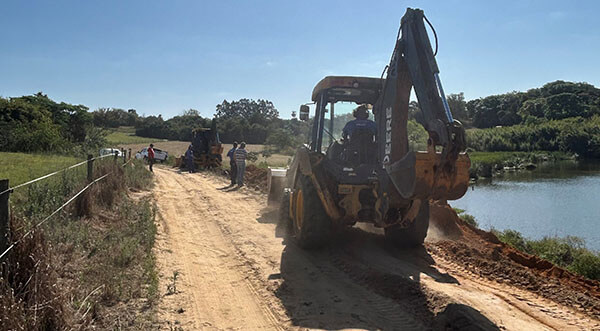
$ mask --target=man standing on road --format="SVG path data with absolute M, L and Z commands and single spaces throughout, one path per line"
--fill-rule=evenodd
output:
M 230 172 L 231 184 L 228 186 L 231 187 L 235 186 L 236 182 L 237 172 L 237 167 L 235 159 L 235 152 L 237 148 L 238 144 L 237 142 L 234 142 L 232 148 L 228 151 L 227 155 L 230 159 Z
M 237 182 L 238 188 L 244 186 L 243 179 L 246 165 L 245 161 L 247 156 L 247 151 L 246 153 L 245 146 L 246 146 L 245 142 L 241 142 L 239 148 L 236 149 L 234 153 L 234 157 L 236 162 L 237 172 Z
M 189 173 L 193 173 L 195 169 L 194 160 L 193 154 L 192 145 L 189 145 L 188 149 L 185 154 L 186 167 Z
M 148 155 L 148 157 L 149 169 L 152 173 L 153 171 L 153 166 L 155 155 L 153 147 L 153 144 L 150 144 L 148 150 L 147 149 Z

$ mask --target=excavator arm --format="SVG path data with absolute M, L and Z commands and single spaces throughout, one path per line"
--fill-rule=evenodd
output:
M 439 76 L 439 71 L 424 23 L 426 19 L 422 10 L 409 8 L 401 21 L 401 27 L 383 85 L 382 91 L 378 101 L 373 107 L 379 131 L 378 138 L 379 158 L 387 176 L 383 180 L 383 194 L 390 189 L 390 181 L 403 199 L 409 200 L 418 199 L 456 199 L 464 195 L 468 182 L 469 159 L 463 152 L 466 146 L 464 129 L 460 122 L 453 119 L 445 97 Z M 413 87 L 422 113 L 422 124 L 429 134 L 427 152 L 419 152 L 409 151 L 408 138 L 406 129 L 408 118 L 408 107 L 411 89 Z

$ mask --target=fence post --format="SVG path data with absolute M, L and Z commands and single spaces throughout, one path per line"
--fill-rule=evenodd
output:
M 118 157 L 118 153 L 114 152 L 114 151 L 113 149 L 114 157 L 114 161 L 116 164 Z
M 121 151 L 123 158 L 123 163 L 126 163 L 127 158 L 125 157 L 127 156 L 126 151 L 123 147 L 121 150 Z
M 1 195 L 0 198 L 0 252 L 4 252 L 4 250 L 8 248 L 8 241 L 9 219 L 9 198 L 10 192 Z M 9 189 L 9 179 L 2 179 L 0 182 L 0 192 L 4 191 Z
M 130 148 L 128 149 L 129 155 L 129 159 L 131 159 L 132 155 L 132 149 Z
M 93 179 L 93 155 L 89 154 L 87 156 L 87 178 L 88 182 L 91 182 Z

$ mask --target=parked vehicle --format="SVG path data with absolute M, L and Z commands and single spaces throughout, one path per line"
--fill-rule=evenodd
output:
M 122 156 L 121 152 L 119 149 L 113 148 L 104 148 L 99 150 L 99 156 L 109 155 L 110 154 L 115 154 L 118 156 Z
M 158 161 L 163 162 L 167 160 L 168 156 L 168 152 L 155 148 L 154 147 L 155 156 L 155 160 Z M 146 147 L 140 151 L 136 153 L 135 158 L 138 159 L 142 159 L 146 160 L 148 157 L 148 148 Z

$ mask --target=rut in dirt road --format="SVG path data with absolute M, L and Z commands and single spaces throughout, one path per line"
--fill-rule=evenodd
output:
M 413 330 L 437 328 L 446 325 L 478 325 L 485 329 L 498 329 L 496 325 L 509 329 L 565 329 L 594 325 L 594 320 L 582 325 L 582 317 L 558 306 L 559 315 L 547 316 L 541 309 L 528 307 L 547 304 L 541 299 L 522 295 L 533 305 L 522 307 L 511 302 L 511 293 L 500 287 L 494 288 L 482 280 L 474 281 L 459 274 L 451 264 L 439 265 L 437 258 L 422 248 L 415 251 L 396 251 L 384 246 L 382 236 L 357 229 L 351 229 L 337 234 L 331 247 L 316 251 L 305 251 L 283 239 L 277 228 L 277 212 L 265 208 L 266 198 L 260 194 L 245 189 L 229 192 L 219 190 L 227 181 L 210 174 L 182 174 L 174 170 L 156 167 L 155 197 L 161 219 L 157 244 L 157 258 L 161 274 L 161 290 L 176 284 L 176 293 L 163 296 L 158 317 L 165 324 L 179 323 L 185 329 L 285 329 L 308 328 L 331 329 L 355 328 L 360 329 L 396 329 Z M 178 278 L 173 279 L 174 272 L 178 272 Z

